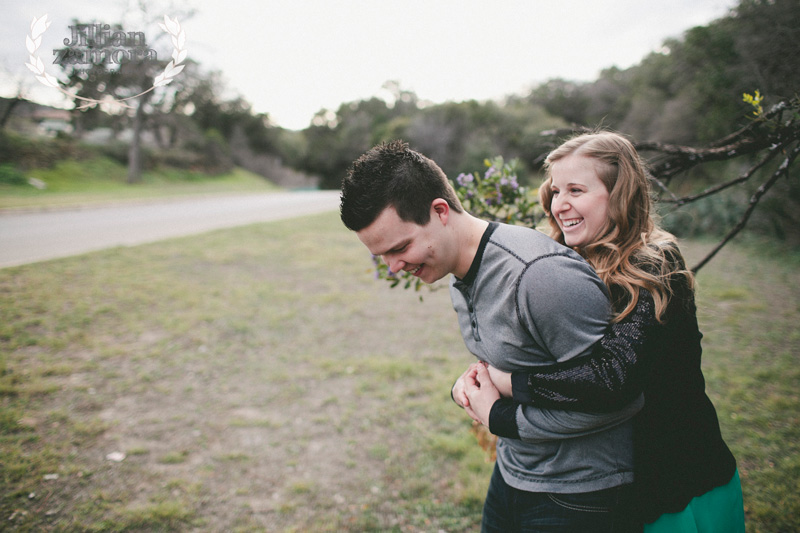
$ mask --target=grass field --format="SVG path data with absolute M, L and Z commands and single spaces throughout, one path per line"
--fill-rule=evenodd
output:
M 449 386 L 472 359 L 463 347 L 446 290 L 416 293 L 395 289 L 373 279 L 370 258 L 359 242 L 330 214 L 220 231 L 204 235 L 0 270 L 0 528 L 18 531 L 476 531 L 492 465 L 473 437 L 469 420 L 449 399 Z M 725 437 L 737 457 L 743 481 L 749 533 L 800 531 L 800 371 L 797 364 L 800 350 L 800 254 L 750 245 L 729 247 L 700 273 L 698 296 L 708 391 L 717 406 Z M 703 243 L 684 245 L 691 262 L 702 255 Z

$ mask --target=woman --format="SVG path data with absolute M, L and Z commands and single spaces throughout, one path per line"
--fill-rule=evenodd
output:
M 473 364 L 453 394 L 465 394 L 470 414 L 496 432 L 515 424 L 515 401 L 551 408 L 593 411 L 610 409 L 644 391 L 645 405 L 634 421 L 635 480 L 637 499 L 634 511 L 647 532 L 745 532 L 741 487 L 734 458 L 722 438 L 715 410 L 704 390 L 704 380 L 700 366 L 701 350 L 693 290 L 693 274 L 687 270 L 673 236 L 657 227 L 650 212 L 649 186 L 646 171 L 632 144 L 619 134 L 605 132 L 581 135 L 564 143 L 549 155 L 544 166 L 548 177 L 540 189 L 540 200 L 549 217 L 552 238 L 578 251 L 593 266 L 610 291 L 614 316 L 612 329 L 589 357 L 535 369 L 512 376 Z M 502 399 L 490 376 L 506 394 L 513 392 L 514 399 Z

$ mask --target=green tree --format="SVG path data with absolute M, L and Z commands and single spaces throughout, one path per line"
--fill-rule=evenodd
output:
M 401 117 L 409 118 L 415 116 L 418 111 L 416 95 L 409 91 L 403 91 L 395 84 L 387 81 L 390 94 L 388 99 L 373 97 L 369 99 L 341 104 L 336 112 L 324 109 L 319 111 L 312 121 L 312 125 L 304 131 L 308 143 L 307 156 L 301 167 L 306 171 L 321 177 L 320 186 L 324 188 L 338 188 L 344 175 L 352 161 L 372 146 L 392 135 L 402 132 L 403 128 L 397 128 Z
M 585 93 L 585 89 L 588 84 L 570 81 L 560 78 L 549 80 L 533 89 L 529 97 L 531 103 L 542 106 L 546 111 L 552 115 L 560 117 L 570 123 L 583 124 L 587 123 L 587 109 L 590 104 Z
M 75 19 L 72 26 L 85 35 L 77 45 L 70 44 L 58 57 L 60 65 L 66 75 L 66 81 L 61 82 L 66 91 L 71 89 L 76 103 L 76 130 L 80 133 L 89 126 L 96 125 L 101 115 L 97 104 L 116 116 L 115 123 L 127 125 L 132 132 L 128 161 L 128 182 L 135 182 L 141 180 L 142 164 L 142 134 L 147 126 L 149 115 L 154 108 L 174 98 L 175 90 L 168 85 L 185 67 L 181 64 L 185 59 L 185 35 L 178 22 L 165 17 L 163 26 L 172 38 L 172 57 L 168 59 L 155 59 L 157 52 L 152 47 L 154 43 L 144 43 L 144 34 L 163 36 L 149 31 L 135 32 L 143 36 L 130 38 L 135 42 L 114 43 L 117 33 L 126 36 L 121 25 L 83 24 Z M 98 33 L 99 28 L 108 32 Z
M 752 87 L 760 87 L 762 92 L 777 100 L 791 98 L 796 95 L 800 89 L 800 56 L 797 52 L 800 41 L 800 3 L 794 0 L 741 0 L 732 17 L 732 30 L 735 36 L 735 46 L 739 57 L 742 61 L 742 72 L 750 73 L 748 80 Z

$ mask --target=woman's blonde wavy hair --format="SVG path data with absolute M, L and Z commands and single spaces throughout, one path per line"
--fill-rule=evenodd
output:
M 658 227 L 653 217 L 648 174 L 644 164 L 631 142 L 621 135 L 613 132 L 603 131 L 578 135 L 568 140 L 548 155 L 544 164 L 546 178 L 539 190 L 540 201 L 549 218 L 550 236 L 565 245 L 564 236 L 550 209 L 553 197 L 551 170 L 555 162 L 572 155 L 593 158 L 598 176 L 609 192 L 607 223 L 598 241 L 576 249 L 594 268 L 617 300 L 612 302 L 616 322 L 628 315 L 637 305 L 640 288 L 651 292 L 655 303 L 656 317 L 661 322 L 673 292 L 672 283 L 680 279 L 689 287 L 693 287 L 693 275 L 682 264 L 678 267 L 665 253 L 665 248 L 671 248 L 677 254 L 677 247 L 674 236 Z

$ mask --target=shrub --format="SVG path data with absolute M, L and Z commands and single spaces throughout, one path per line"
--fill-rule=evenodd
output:
M 31 138 L 9 132 L 0 132 L 0 160 L 8 163 L 12 163 L 22 170 L 27 170 L 37 168 L 50 168 L 59 161 L 66 159 L 82 159 L 88 157 L 92 154 L 91 150 L 81 146 L 70 138 L 43 139 L 39 138 Z
M 202 140 L 193 142 L 188 148 L 195 157 L 193 164 L 194 168 L 201 167 L 203 171 L 209 174 L 221 174 L 231 171 L 234 167 L 231 149 L 227 141 L 221 133 L 217 130 L 212 128 L 206 131 Z
M 23 174 L 15 165 L 8 163 L 0 164 L 0 184 L 11 185 L 23 185 L 27 184 L 27 180 Z

